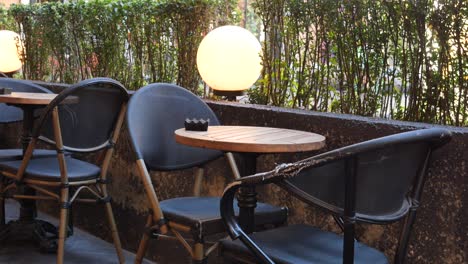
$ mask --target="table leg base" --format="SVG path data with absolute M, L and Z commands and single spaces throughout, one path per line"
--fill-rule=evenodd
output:
M 12 221 L 0 228 L 0 245 L 7 242 L 9 239 L 14 240 L 33 240 L 38 246 L 41 252 L 46 253 L 55 253 L 57 250 L 57 245 L 58 231 L 56 227 L 50 223 L 42 220 L 16 220 Z M 70 235 L 70 229 L 67 235 Z

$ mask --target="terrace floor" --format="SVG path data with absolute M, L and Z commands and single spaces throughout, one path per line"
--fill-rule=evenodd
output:
M 103 264 L 118 263 L 113 244 L 107 242 L 93 236 L 77 228 L 74 228 L 74 235 L 70 237 L 66 240 L 65 255 L 65 262 L 68 264 L 91 264 L 96 263 Z M 40 253 L 38 249 L 32 242 L 26 241 L 10 241 L 4 245 L 0 245 L 0 264 L 46 264 L 55 263 L 56 258 L 56 254 L 46 254 Z M 6 207 L 7 221 L 18 218 L 19 205 L 15 202 L 11 200 L 7 200 Z M 39 218 L 50 222 L 57 226 L 57 219 L 51 217 L 47 215 L 39 213 Z M 134 254 L 124 250 L 126 259 L 126 263 L 133 263 L 134 258 Z M 146 261 L 144 263 L 149 264 L 154 262 Z

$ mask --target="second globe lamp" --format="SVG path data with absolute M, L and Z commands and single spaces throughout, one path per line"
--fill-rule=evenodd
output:
M 0 30 L 0 73 L 6 74 L 6 75 L 11 77 L 11 75 L 21 69 L 22 65 L 21 59 L 22 51 L 22 44 L 20 38 L 18 34 L 12 31 L 6 30 Z

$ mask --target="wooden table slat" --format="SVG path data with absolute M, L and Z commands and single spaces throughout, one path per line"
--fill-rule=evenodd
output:
M 232 132 L 232 133 L 236 131 L 243 131 L 243 128 L 238 126 L 231 126 L 225 129 L 220 129 L 216 128 L 219 126 L 209 126 L 210 131 L 210 135 L 214 136 L 219 135 L 225 135 L 223 134 L 228 133 Z
M 209 136 L 217 140 L 230 139 L 231 141 L 240 140 L 257 137 L 263 136 L 264 137 L 269 137 L 272 135 L 276 135 L 282 132 L 274 131 L 276 130 L 262 131 L 260 130 L 256 131 L 252 130 L 254 131 L 243 131 L 239 133 L 226 133 L 225 135 L 221 135 L 215 137 Z
M 304 134 L 300 134 L 296 133 L 296 134 L 289 132 L 290 133 L 278 132 L 273 132 L 269 134 L 258 134 L 250 136 L 249 135 L 245 135 L 238 137 L 236 137 L 232 138 L 232 141 L 244 141 L 259 142 L 272 143 L 274 144 L 280 142 L 280 143 L 284 143 L 283 138 L 288 138 L 294 136 L 304 136 Z
M 36 105 L 46 105 L 50 103 L 57 95 L 58 94 L 36 93 L 13 92 L 9 94 L 0 95 L 0 102 L 5 103 L 15 104 Z
M 276 140 L 280 140 L 285 143 L 292 144 L 300 144 L 309 142 L 314 141 L 320 141 L 320 138 L 314 135 L 310 135 L 299 134 L 295 135 L 289 135 L 285 137 L 280 137 L 276 138 Z M 256 141 L 259 142 L 267 142 L 271 139 L 260 139 Z
M 325 144 L 325 138 L 321 135 L 309 132 L 279 128 L 240 126 L 210 126 L 207 131 L 187 131 L 183 128 L 175 131 L 176 141 L 182 144 L 198 147 L 238 152 L 264 153 L 299 152 L 316 150 L 322 148 Z

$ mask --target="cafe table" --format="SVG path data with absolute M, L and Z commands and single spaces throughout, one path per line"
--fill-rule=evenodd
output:
M 13 221 L 6 225 L 7 226 L 0 231 L 0 241 L 11 233 L 15 234 L 20 233 L 28 236 L 32 236 L 39 243 L 41 250 L 48 251 L 56 251 L 56 243 L 48 238 L 45 233 L 48 232 L 54 232 L 55 227 L 44 221 L 36 219 L 36 205 L 34 200 L 20 200 L 20 216 L 17 221 Z M 23 112 L 23 128 L 21 136 L 21 141 L 24 155 L 25 152 L 31 139 L 35 116 L 34 115 L 35 110 L 47 106 L 58 94 L 36 93 L 32 93 L 14 92 L 10 94 L 0 94 L 0 103 L 3 103 L 20 108 Z M 34 195 L 35 191 L 31 188 L 23 187 L 23 194 L 30 195 Z
M 269 153 L 290 153 L 312 151 L 322 149 L 325 145 L 325 137 L 319 134 L 303 131 L 289 129 L 268 127 L 244 126 L 209 126 L 207 131 L 192 131 L 182 128 L 175 131 L 175 138 L 178 143 L 194 147 L 206 148 L 237 153 L 240 160 L 239 168 L 242 176 L 252 175 L 256 173 L 256 162 L 258 155 Z M 254 220 L 254 212 L 256 204 L 256 194 L 254 186 L 246 188 L 242 188 L 238 196 L 239 214 L 239 221 L 244 230 L 249 233 L 253 231 L 255 225 Z

